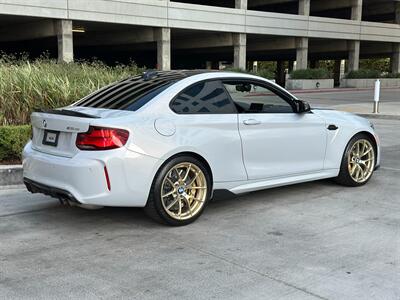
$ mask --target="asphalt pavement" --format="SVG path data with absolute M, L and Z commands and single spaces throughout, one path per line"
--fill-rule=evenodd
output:
M 193 224 L 185 227 L 175 228 L 158 225 L 147 218 L 140 209 L 108 208 L 93 211 L 59 206 L 57 200 L 41 195 L 31 195 L 21 187 L 0 190 L 0 299 L 96 299 L 100 298 L 137 299 L 378 299 L 400 299 L 400 120 L 374 120 L 382 141 L 382 167 L 365 187 L 357 188 L 345 188 L 327 180 L 272 189 L 248 194 L 232 199 L 218 199 L 210 204 L 203 216 Z

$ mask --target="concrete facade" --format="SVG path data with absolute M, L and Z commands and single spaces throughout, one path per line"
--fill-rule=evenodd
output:
M 199 67 L 194 60 L 202 60 L 204 67 L 215 67 L 222 61 L 228 61 L 236 68 L 246 69 L 247 61 L 267 60 L 286 61 L 290 67 L 296 60 L 296 69 L 307 68 L 308 62 L 327 59 L 340 60 L 347 59 L 347 70 L 358 70 L 360 58 L 387 57 L 392 59 L 392 70 L 397 73 L 400 68 L 399 50 L 400 40 L 400 2 L 389 0 L 350 0 L 330 1 L 308 0 L 242 0 L 206 1 L 186 0 L 177 1 L 163 0 L 94 0 L 90 1 L 70 0 L 20 0 L 16 1 L 0 0 L 0 49 L 15 51 L 21 48 L 20 44 L 37 39 L 47 39 L 50 48 L 57 47 L 59 61 L 69 62 L 75 57 L 82 57 L 107 55 L 136 53 L 135 61 L 149 67 L 153 66 L 166 70 L 179 67 Z M 51 42 L 54 36 L 59 43 Z M 140 61 L 145 55 L 147 60 Z

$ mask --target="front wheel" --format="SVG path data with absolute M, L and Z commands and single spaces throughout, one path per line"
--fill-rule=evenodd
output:
M 364 134 L 359 134 L 352 138 L 347 146 L 346 150 L 342 159 L 341 167 L 339 175 L 336 179 L 337 182 L 343 185 L 350 186 L 361 186 L 368 182 L 370 178 L 371 178 L 375 168 L 376 152 L 374 144 L 370 137 Z
M 196 220 L 202 213 L 210 197 L 211 184 L 209 172 L 199 160 L 189 156 L 181 156 L 171 160 L 163 166 L 156 176 L 144 211 L 153 219 L 161 223 L 176 226 L 186 225 Z

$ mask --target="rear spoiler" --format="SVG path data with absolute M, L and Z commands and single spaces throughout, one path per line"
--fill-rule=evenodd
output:
M 100 117 L 93 115 L 88 114 L 76 111 L 64 109 L 52 109 L 46 110 L 38 109 L 40 110 L 35 110 L 35 112 L 51 114 L 62 115 L 77 117 L 92 118 L 100 118 Z

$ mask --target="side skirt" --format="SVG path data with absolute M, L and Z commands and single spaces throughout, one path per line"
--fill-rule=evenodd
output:
M 288 185 L 317 180 L 336 177 L 339 173 L 339 169 L 331 169 L 314 173 L 300 174 L 289 176 L 268 179 L 266 180 L 254 180 L 235 182 L 214 182 L 214 188 L 217 192 L 217 190 L 225 189 L 229 191 L 234 194 L 239 194 L 271 188 Z

